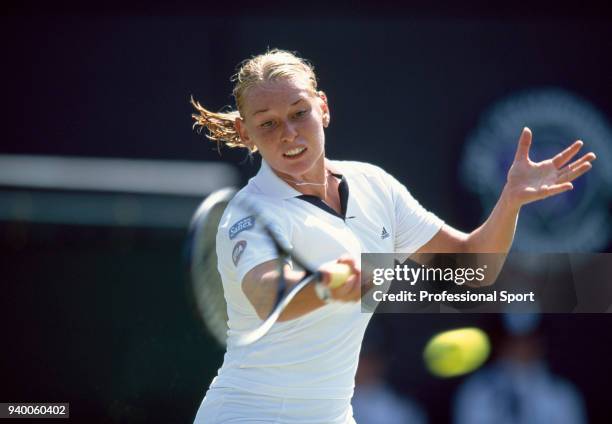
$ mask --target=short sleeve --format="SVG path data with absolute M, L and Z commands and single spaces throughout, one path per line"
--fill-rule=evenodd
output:
M 217 253 L 220 273 L 225 281 L 236 281 L 238 287 L 246 274 L 259 264 L 278 258 L 278 252 L 272 241 L 265 231 L 263 218 L 241 208 L 234 203 L 230 204 L 220 223 L 217 235 Z M 283 224 L 288 221 L 282 217 L 282 208 L 266 205 L 265 223 L 284 247 L 291 251 L 289 229 Z
M 391 189 L 391 194 L 393 202 L 395 221 L 395 253 L 414 253 L 436 235 L 442 227 L 444 222 L 431 212 L 427 211 L 409 192 L 406 187 L 389 174 L 386 174 L 386 179 Z

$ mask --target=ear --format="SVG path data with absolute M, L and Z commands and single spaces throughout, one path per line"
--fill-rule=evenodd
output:
M 237 117 L 234 122 L 234 126 L 240 137 L 243 144 L 252 152 L 254 147 L 254 143 L 250 139 L 245 123 L 241 117 Z
M 322 91 L 318 91 L 317 94 L 321 101 L 322 117 L 323 125 L 326 129 L 327 128 L 330 122 L 330 117 L 331 119 L 330 112 L 328 102 L 326 94 Z

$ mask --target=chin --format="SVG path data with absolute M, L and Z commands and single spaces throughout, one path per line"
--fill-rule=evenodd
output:
M 316 162 L 311 155 L 307 155 L 303 157 L 296 159 L 288 159 L 283 157 L 279 165 L 281 165 L 279 168 L 280 171 L 290 174 L 302 174 L 307 172 L 314 167 Z

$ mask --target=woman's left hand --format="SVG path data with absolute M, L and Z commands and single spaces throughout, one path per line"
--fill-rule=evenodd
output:
M 588 153 L 571 163 L 567 164 L 583 146 L 583 142 L 579 140 L 552 158 L 539 162 L 530 161 L 529 152 L 532 138 L 532 134 L 529 128 L 524 128 L 520 137 L 514 161 L 508 173 L 506 186 L 504 190 L 507 196 L 507 200 L 512 207 L 519 208 L 525 204 L 546 198 L 563 192 L 573 188 L 572 181 L 587 172 L 592 168 L 591 162 L 597 158 L 593 152 Z

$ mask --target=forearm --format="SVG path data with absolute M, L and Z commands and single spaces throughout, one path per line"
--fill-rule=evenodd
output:
M 512 244 L 520 210 L 519 206 L 510 201 L 511 196 L 505 186 L 493 210 L 485 222 L 479 227 L 466 236 L 464 243 L 465 253 L 508 253 Z
M 293 299 L 285 308 L 279 317 L 279 321 L 284 321 L 294 319 L 325 305 L 327 301 L 356 302 L 361 298 L 361 272 L 354 258 L 347 255 L 343 255 L 336 260 L 324 264 L 317 268 L 323 283 L 328 289 L 328 293 L 322 296 L 327 300 L 322 301 L 315 289 L 315 284 L 307 284 Z M 261 319 L 265 319 L 271 312 L 278 295 L 279 273 L 275 260 L 257 266 L 247 273 L 242 282 L 242 289 Z M 285 264 L 284 273 L 286 288 L 285 293 L 303 280 L 305 273 L 301 271 L 295 271 Z
M 325 304 L 317 295 L 314 288 L 316 284 L 309 284 L 299 292 L 283 311 L 279 317 L 278 321 L 285 321 L 297 318 L 319 308 Z M 304 276 L 304 272 L 300 271 L 286 270 L 285 273 L 285 277 L 288 290 L 299 282 Z M 276 272 L 275 280 L 274 284 L 278 285 L 278 273 Z
M 271 312 L 277 296 L 277 291 L 279 280 L 279 273 L 277 269 L 271 269 L 248 276 L 243 283 L 243 291 L 255 309 L 258 315 L 261 319 L 265 319 Z M 281 314 L 278 321 L 290 320 L 299 317 L 324 305 L 324 303 L 316 294 L 314 290 L 314 285 L 310 284 L 298 293 Z M 304 275 L 304 272 L 296 271 L 286 268 L 285 271 L 285 282 L 288 290 L 294 285 L 298 283 Z

